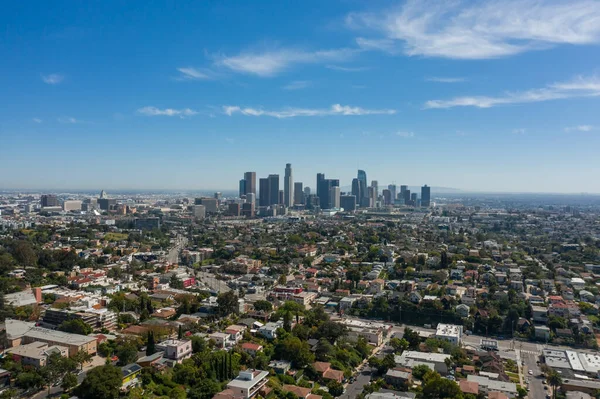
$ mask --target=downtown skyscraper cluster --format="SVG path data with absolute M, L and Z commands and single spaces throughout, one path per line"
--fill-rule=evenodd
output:
M 398 188 L 395 184 L 391 184 L 380 192 L 378 180 L 373 180 L 368 184 L 366 171 L 358 170 L 357 177 L 351 181 L 351 192 L 343 192 L 338 179 L 326 178 L 325 173 L 318 173 L 316 177 L 316 193 L 311 193 L 310 187 L 304 186 L 303 182 L 294 182 L 292 166 L 289 162 L 284 169 L 282 189 L 280 189 L 280 174 L 271 174 L 264 178 L 259 178 L 257 188 L 256 181 L 256 172 L 246 172 L 239 183 L 239 196 L 249 202 L 255 203 L 257 200 L 259 209 L 270 210 L 270 214 L 283 214 L 287 208 L 331 210 L 343 210 L 351 212 L 359 208 L 374 208 L 400 206 L 427 207 L 431 206 L 431 190 L 426 184 L 421 188 L 421 196 L 409 190 L 407 185 L 402 185 Z

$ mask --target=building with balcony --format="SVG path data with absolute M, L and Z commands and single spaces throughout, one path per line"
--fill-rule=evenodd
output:
M 230 395 L 229 397 L 234 398 L 247 399 L 254 398 L 267 383 L 269 374 L 267 371 L 255 370 L 249 369 L 251 370 L 240 371 L 239 376 L 227 384 L 227 390 L 217 395 L 226 394 Z

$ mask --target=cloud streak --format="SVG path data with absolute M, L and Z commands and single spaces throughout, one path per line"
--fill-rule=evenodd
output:
M 508 92 L 499 96 L 467 96 L 457 97 L 447 100 L 430 100 L 425 103 L 424 108 L 429 109 L 438 109 L 458 107 L 465 107 L 488 108 L 503 105 L 521 104 L 539 102 L 562 99 L 600 96 L 600 78 L 595 76 L 589 77 L 578 76 L 570 81 L 551 84 L 543 88 L 533 89 L 525 91 L 515 92 Z
M 298 90 L 307 88 L 311 86 L 311 82 L 309 81 L 294 81 L 282 87 L 285 90 Z
M 58 74 L 51 74 L 47 75 L 42 75 L 42 79 L 44 83 L 52 85 L 56 85 L 60 83 L 64 80 L 64 75 Z
M 162 109 L 152 106 L 147 106 L 138 109 L 137 112 L 142 115 L 149 116 L 168 116 L 170 117 L 175 116 L 184 117 L 196 115 L 198 112 L 193 110 L 189 108 L 178 109 L 174 109 L 168 108 Z
M 179 80 L 210 80 L 214 79 L 214 72 L 207 69 L 201 69 L 190 67 L 182 67 L 176 69 L 180 74 L 178 77 Z
M 600 43 L 600 2 L 592 0 L 577 0 L 566 2 L 551 0 L 492 0 L 475 2 L 461 1 L 408 0 L 401 7 L 376 13 L 354 13 L 346 17 L 347 26 L 362 32 L 371 31 L 373 38 L 359 37 L 358 44 L 365 43 L 373 49 L 377 48 L 390 53 L 400 51 L 409 56 L 439 57 L 457 59 L 484 59 L 510 56 L 528 51 L 544 49 L 562 44 L 581 45 Z
M 590 125 L 579 125 L 577 126 L 567 127 L 563 130 L 566 132 L 588 132 L 594 130 L 594 127 Z
M 214 65 L 228 69 L 234 72 L 264 77 L 270 77 L 275 76 L 296 65 L 305 64 L 315 64 L 337 62 L 342 62 L 352 58 L 357 51 L 357 49 L 337 49 L 313 51 L 307 51 L 295 49 L 282 49 L 260 52 L 247 52 L 232 56 L 218 56 Z
M 61 117 L 56 120 L 60 123 L 67 124 L 76 124 L 82 122 L 73 117 Z
M 348 72 L 360 72 L 369 70 L 371 68 L 365 67 L 350 67 L 335 65 L 326 65 L 326 68 L 329 69 L 337 71 Z
M 283 119 L 297 117 L 309 117 L 340 116 L 353 116 L 376 115 L 391 115 L 396 113 L 396 110 L 390 109 L 366 109 L 359 107 L 346 106 L 338 104 L 334 104 L 329 108 L 316 109 L 306 108 L 288 108 L 281 110 L 267 110 L 248 107 L 244 108 L 237 106 L 223 106 L 223 113 L 229 116 L 240 114 L 246 116 L 265 116 Z
M 415 136 L 414 132 L 410 132 L 400 131 L 398 132 L 396 132 L 395 135 L 402 138 L 411 138 L 415 137 Z

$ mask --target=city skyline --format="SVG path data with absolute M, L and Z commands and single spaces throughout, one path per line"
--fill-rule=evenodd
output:
M 42 3 L 33 10 L 25 3 L 10 3 L 0 17 L 5 28 L 0 35 L 0 84 L 4 89 L 0 104 L 0 168 L 10 171 L 0 178 L 1 189 L 93 189 L 238 190 L 239 170 L 255 169 L 258 175 L 285 174 L 280 165 L 294 164 L 294 181 L 307 181 L 320 170 L 347 183 L 359 168 L 366 170 L 384 186 L 391 183 L 455 188 L 469 192 L 600 193 L 598 146 L 600 142 L 600 51 L 599 1 L 575 0 L 564 4 L 550 0 L 434 2 L 406 0 L 381 3 L 344 1 L 287 3 L 269 1 L 247 5 L 231 2 L 170 5 L 107 1 L 92 10 L 66 3 Z

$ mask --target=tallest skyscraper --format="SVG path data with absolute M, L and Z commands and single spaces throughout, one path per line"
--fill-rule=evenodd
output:
M 290 163 L 286 164 L 284 179 L 284 205 L 287 207 L 293 206 L 294 202 L 294 188 L 293 183 L 292 168 Z
M 363 170 L 358 170 L 357 178 L 360 189 L 360 198 L 357 198 L 357 202 L 358 204 L 359 202 L 361 206 L 369 207 L 369 199 L 367 189 L 367 179 L 366 172 Z

